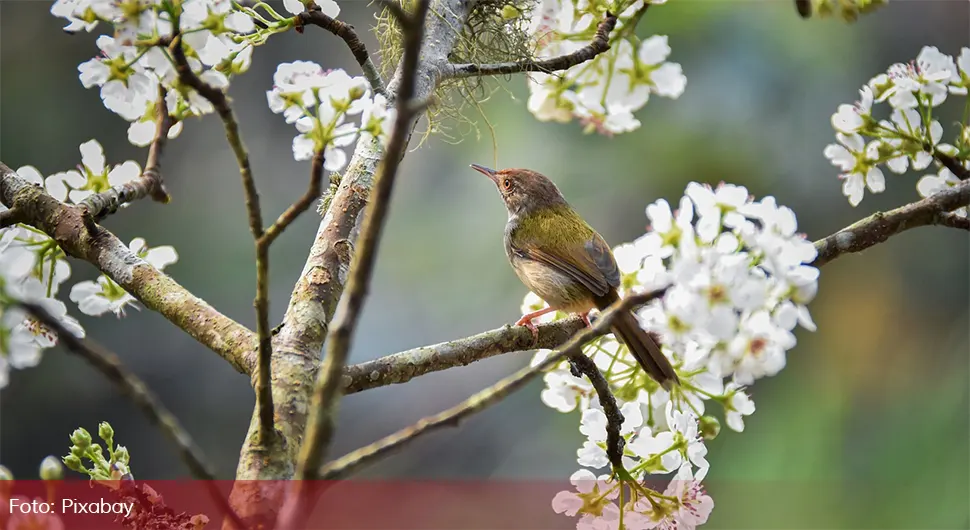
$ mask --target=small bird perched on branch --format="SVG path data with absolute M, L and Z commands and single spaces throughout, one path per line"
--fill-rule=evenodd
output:
M 518 277 L 534 293 L 547 303 L 547 308 L 524 315 L 516 324 L 528 327 L 537 339 L 538 333 L 532 320 L 544 314 L 558 310 L 580 314 L 589 325 L 588 314 L 594 308 L 604 310 L 619 299 L 620 274 L 614 257 L 606 241 L 570 207 L 554 183 L 542 174 L 526 169 L 506 169 L 498 171 L 472 163 L 471 168 L 485 175 L 495 183 L 509 213 L 504 240 L 507 255 Z M 614 335 L 625 343 L 646 373 L 666 388 L 679 381 L 675 371 L 652 337 L 642 329 L 631 310 L 616 316 L 612 326 Z

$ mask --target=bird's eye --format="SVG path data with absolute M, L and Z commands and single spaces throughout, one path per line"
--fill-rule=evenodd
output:
M 503 184 L 504 189 L 509 190 L 511 189 L 512 185 L 512 181 L 509 179 L 504 179 Z

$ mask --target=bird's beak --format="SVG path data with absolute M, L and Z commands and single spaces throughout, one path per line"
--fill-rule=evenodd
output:
M 485 175 L 489 178 L 494 182 L 497 182 L 497 173 L 495 170 L 476 164 L 471 164 L 470 167 L 475 170 Z

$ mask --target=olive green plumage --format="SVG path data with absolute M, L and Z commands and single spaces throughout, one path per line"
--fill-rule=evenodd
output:
M 548 304 L 550 308 L 525 315 L 518 323 L 530 327 L 536 334 L 532 319 L 551 310 L 561 310 L 585 315 L 593 308 L 604 309 L 619 299 L 617 289 L 620 285 L 620 275 L 614 258 L 607 242 L 570 207 L 552 181 L 537 172 L 523 169 L 508 169 L 496 171 L 477 165 L 471 167 L 489 177 L 496 185 L 510 215 L 505 229 L 505 248 L 512 267 L 525 285 Z M 634 314 L 629 312 L 617 316 L 612 327 L 614 334 L 627 345 L 638 362 L 649 375 L 666 387 L 679 382 L 676 373 L 653 338 L 641 329 Z

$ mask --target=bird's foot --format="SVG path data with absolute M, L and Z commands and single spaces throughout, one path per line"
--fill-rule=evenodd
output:
M 532 345 L 535 346 L 538 344 L 538 330 L 536 325 L 531 319 L 535 317 L 530 317 L 530 315 L 526 315 L 521 318 L 514 324 L 517 326 L 523 326 L 529 329 L 532 335 L 533 339 Z
M 586 311 L 588 312 L 582 313 L 580 315 L 586 326 L 587 327 L 592 327 L 591 320 L 590 322 L 589 315 L 591 311 Z

